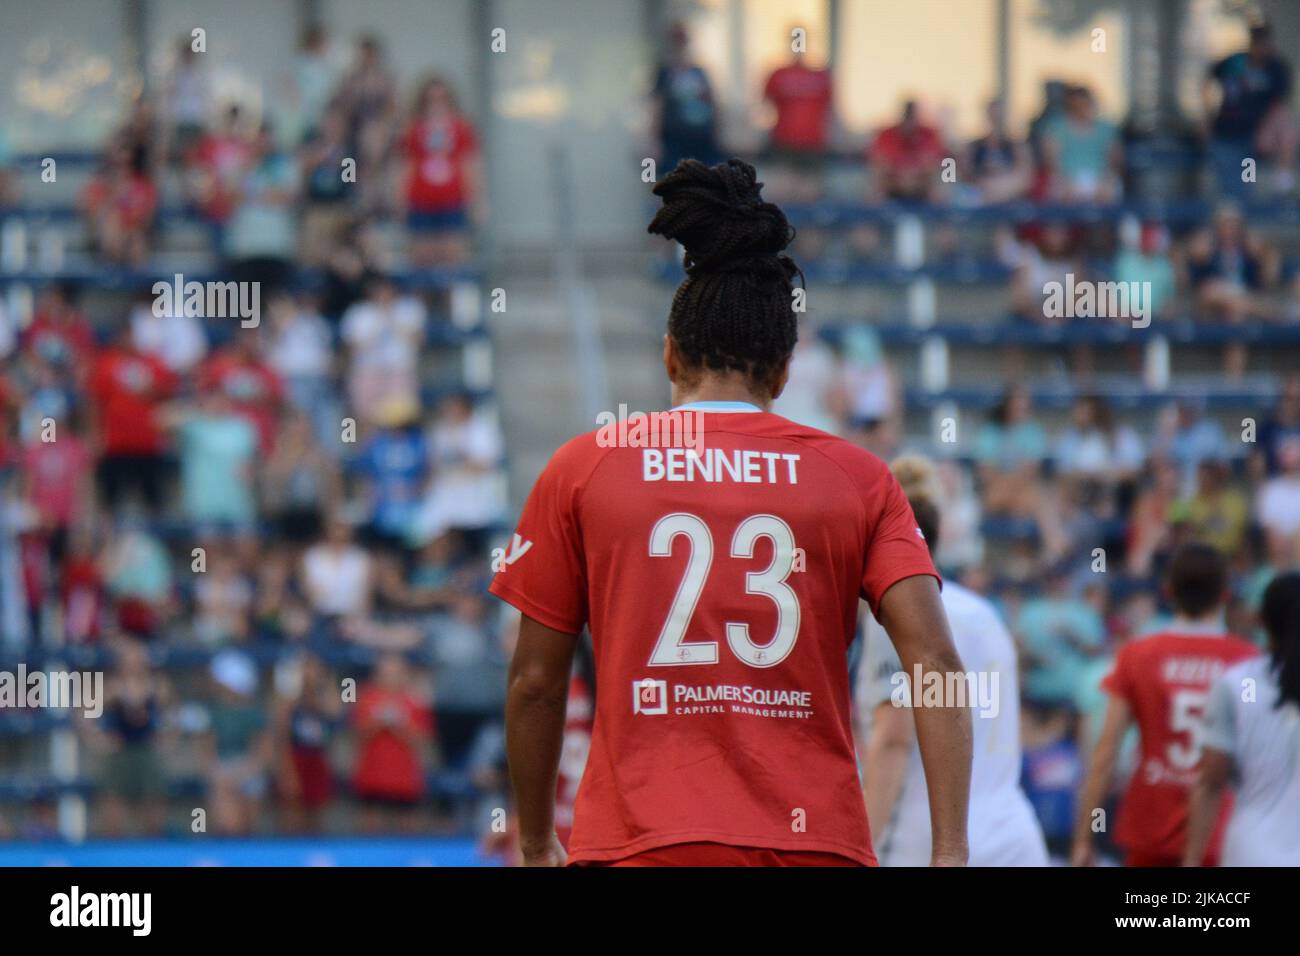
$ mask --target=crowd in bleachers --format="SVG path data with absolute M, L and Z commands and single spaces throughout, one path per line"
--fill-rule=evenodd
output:
M 809 307 L 787 387 L 776 412 L 845 435 L 887 459 L 916 450 L 939 458 L 944 503 L 938 560 L 944 572 L 996 598 L 1019 644 L 1025 711 L 1026 785 L 1056 851 L 1065 853 L 1082 764 L 1106 706 L 1099 684 L 1120 645 L 1169 621 L 1159 582 L 1171 550 L 1189 538 L 1210 542 L 1229 556 L 1235 574 L 1227 627 L 1258 638 L 1257 601 L 1274 573 L 1300 566 L 1300 387 L 1294 336 L 1276 354 L 1249 344 L 1253 335 L 1291 330 L 1300 318 L 1300 273 L 1285 232 L 1267 233 L 1268 215 L 1295 202 L 1296 126 L 1290 67 L 1265 27 L 1255 27 L 1247 50 L 1210 64 L 1204 115 L 1181 140 L 1163 194 L 1134 170 L 1145 144 L 1139 132 L 1103 116 L 1087 83 L 1048 82 L 1041 111 L 1021 139 L 1010 131 L 1002 101 L 988 103 L 986 131 L 965 144 L 932 119 L 944 113 L 909 99 L 896 119 L 856 144 L 836 125 L 831 68 L 812 66 L 798 53 L 768 76 L 760 93 L 773 119 L 766 146 L 755 158 L 761 176 L 800 229 L 792 252 L 808 275 Z M 683 30 L 672 32 L 654 90 L 660 157 L 726 155 L 720 111 Z M 1049 283 L 1148 282 L 1151 326 L 1131 325 L 1132 316 L 1068 317 L 1044 308 Z M 926 357 L 907 347 L 949 335 L 951 379 L 971 363 L 963 399 L 925 395 Z M 1151 382 L 1144 348 L 1174 325 L 1185 326 L 1169 381 Z M 956 296 L 920 313 L 899 289 L 924 278 L 957 286 Z M 924 243 L 898 238 L 903 218 L 927 223 Z M 988 311 L 961 301 L 966 289 L 993 286 Z M 896 259 L 911 244 L 900 270 L 863 271 L 862 261 Z M 1191 213 L 1173 216 L 1170 198 L 1193 200 Z M 1048 361 L 1030 343 L 1048 343 Z M 997 268 L 976 269 L 982 255 Z M 1224 403 L 1210 396 L 1237 389 Z
M 75 662 L 109 672 L 105 719 L 74 721 L 87 757 L 79 779 L 52 782 L 44 738 L 7 734 L 27 726 L 0 714 L 0 837 L 48 832 L 55 796 L 90 781 L 91 833 L 155 832 L 186 826 L 167 801 L 195 788 L 213 833 L 320 828 L 345 794 L 362 807 L 344 828 L 431 826 L 425 808 L 437 767 L 463 773 L 485 721 L 498 712 L 506 653 L 498 615 L 486 599 L 490 538 L 505 518 L 504 448 L 491 399 L 464 379 L 460 346 L 482 332 L 473 308 L 460 315 L 439 269 L 469 268 L 473 225 L 482 208 L 476 134 L 447 81 L 434 77 L 400 89 L 377 37 L 361 37 L 350 64 L 336 66 L 324 31 L 306 33 L 282 89 L 260 103 L 218 102 L 206 59 L 184 38 L 165 82 L 130 105 L 77 196 L 91 262 L 132 278 L 125 295 L 52 275 L 22 296 L 0 298 L 0 607 L 4 608 L 0 661 Z M 154 281 L 173 282 L 173 272 L 256 287 L 255 314 L 222 317 L 158 294 Z M 170 249 L 159 211 L 170 203 L 212 238 L 206 253 Z M 0 197 L 0 219 L 30 196 L 9 188 Z

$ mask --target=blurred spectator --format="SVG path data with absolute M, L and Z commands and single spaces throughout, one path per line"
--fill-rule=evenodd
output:
M 1190 280 L 1199 310 L 1208 318 L 1235 323 L 1254 318 L 1267 319 L 1271 312 L 1260 293 L 1276 282 L 1279 262 L 1276 252 L 1247 229 L 1240 209 L 1230 204 L 1223 204 L 1216 210 L 1212 227 L 1200 231 L 1190 242 L 1188 250 Z
M 261 283 L 261 293 L 264 297 L 287 286 L 292 279 L 297 241 L 296 203 L 299 184 L 297 169 L 292 159 L 278 149 L 271 126 L 263 124 L 251 141 L 245 164 L 229 197 L 231 208 L 224 236 L 224 254 L 235 282 Z
M 901 409 L 900 385 L 889 365 L 876 330 L 865 324 L 855 324 L 844 331 L 838 371 L 831 395 L 832 407 L 851 427 L 871 429 L 882 423 L 892 423 Z
M 103 572 L 106 589 L 113 602 L 116 613 L 116 626 L 141 639 L 157 638 L 159 625 L 170 610 L 173 597 L 173 573 L 170 556 L 158 537 L 143 527 L 128 523 L 120 526 L 110 538 L 103 560 Z
M 1013 386 L 1004 395 L 976 436 L 973 452 L 982 488 L 982 494 L 986 509 L 993 514 L 1031 515 L 1037 508 L 1037 483 L 1042 461 L 1047 457 L 1048 441 L 1042 426 L 1033 419 L 1029 393 L 1022 387 Z
M 375 35 L 362 35 L 356 42 L 354 60 L 337 87 L 338 103 L 347 117 L 350 154 L 357 162 L 357 207 L 366 215 L 389 215 L 393 210 L 394 192 L 391 177 L 392 154 L 396 135 L 397 87 L 381 39 Z
M 251 614 L 254 598 L 253 584 L 235 556 L 222 539 L 205 537 L 206 569 L 196 577 L 194 588 L 194 608 L 193 627 L 194 635 L 199 643 L 208 647 L 221 647 L 231 643 L 245 641 L 250 636 Z
M 1138 228 L 1134 220 L 1132 230 L 1121 229 L 1121 248 L 1114 259 L 1113 278 L 1120 283 L 1142 283 L 1152 319 L 1159 319 L 1167 316 L 1174 302 L 1177 291 L 1177 278 L 1169 252 L 1169 240 L 1166 228 L 1157 224 L 1147 224 Z
M 87 184 L 80 198 L 95 252 L 108 262 L 134 268 L 143 266 L 147 257 L 149 233 L 157 207 L 157 191 L 145 168 L 139 165 L 125 146 L 115 145 L 109 149 L 102 168 Z
M 222 224 L 227 221 L 239 200 L 241 185 L 252 151 L 250 139 L 244 129 L 242 111 L 236 103 L 226 107 L 221 127 L 205 133 L 185 154 L 188 195 L 207 219 L 216 224 Z
M 789 369 L 789 379 L 783 393 L 773 402 L 773 412 L 803 425 L 833 433 L 837 431 L 837 412 L 832 406 L 832 398 L 837 372 L 837 360 L 833 351 L 822 339 L 816 329 L 806 327 L 800 329 Z
M 132 825 L 144 834 L 160 836 L 166 825 L 166 776 L 163 748 L 167 739 L 166 716 L 170 692 L 166 679 L 156 671 L 142 645 L 123 640 L 116 647 L 113 668 L 108 675 L 102 719 L 84 722 L 92 746 L 103 754 L 104 787 L 99 802 L 101 832 L 110 837 L 125 836 Z
M 1167 459 L 1157 458 L 1150 462 L 1147 473 L 1143 478 L 1129 519 L 1127 534 L 1125 566 L 1128 574 L 1134 578 L 1143 579 L 1153 576 L 1164 557 L 1171 553 L 1173 548 L 1172 525 L 1175 508 L 1180 496 L 1180 474 L 1178 468 Z
M 1300 440 L 1300 373 L 1292 373 L 1284 380 L 1278 400 L 1270 414 L 1258 429 L 1255 475 L 1260 476 L 1274 476 L 1280 471 L 1280 453 L 1284 444 Z
M 1046 297 L 1049 284 L 1059 284 L 1063 290 L 1069 283 L 1072 275 L 1076 281 L 1085 277 L 1083 262 L 1076 249 L 1074 238 L 1066 224 L 1057 222 L 1043 224 L 1036 237 L 1023 245 L 1011 246 L 1010 258 L 1015 269 L 1012 282 L 1011 299 L 1013 312 L 1022 319 L 1047 324 L 1059 324 L 1067 320 L 1064 315 L 1047 315 Z
M 993 204 L 1007 202 L 1021 198 L 1029 190 L 1031 177 L 1030 157 L 1024 144 L 1015 140 L 1008 131 L 1006 124 L 1006 110 L 1004 101 L 999 98 L 990 100 L 986 108 L 988 130 L 984 135 L 970 143 L 966 162 L 969 175 L 977 189 L 981 202 Z
M 323 528 L 323 516 L 337 504 L 340 496 L 338 464 L 324 451 L 312 429 L 311 421 L 304 412 L 296 411 L 286 416 L 279 439 L 271 456 L 265 461 L 261 476 L 261 513 L 275 530 L 277 537 L 292 545 L 304 545 L 318 538 Z
M 155 512 L 162 507 L 168 468 L 165 437 L 160 416 L 163 401 L 171 396 L 176 387 L 175 377 L 162 362 L 136 348 L 128 325 L 124 323 L 116 331 L 116 343 L 100 353 L 90 372 L 88 391 L 97 415 L 94 444 L 99 453 L 97 477 L 102 503 L 111 511 L 117 512 L 133 491 L 138 493 L 149 510 Z
M 1065 477 L 1084 478 L 1103 483 L 1111 488 L 1134 479 L 1143 464 L 1145 453 L 1141 440 L 1132 428 L 1116 422 L 1110 406 L 1103 398 L 1094 395 L 1081 398 L 1075 402 L 1070 424 L 1057 439 L 1054 461 L 1059 472 Z
M 1062 113 L 1046 123 L 1042 131 L 1042 141 L 1045 165 L 1050 175 L 1049 196 L 1056 201 L 1069 203 L 1090 202 L 1110 203 L 1120 199 L 1122 155 L 1116 126 L 1098 117 L 1096 104 L 1091 90 L 1084 86 L 1075 86 L 1068 91 Z
M 798 51 L 793 53 L 790 61 L 774 70 L 765 82 L 762 98 L 774 108 L 775 120 L 769 135 L 768 146 L 775 163 L 786 171 L 790 180 L 780 192 L 794 202 L 806 202 L 816 200 L 820 193 L 820 176 L 824 154 L 830 147 L 833 86 L 830 69 L 808 67 L 805 53 Z
M 202 391 L 193 410 L 177 410 L 169 414 L 169 421 L 175 429 L 180 463 L 180 505 L 186 519 L 204 529 L 251 530 L 256 520 L 255 498 L 253 493 L 254 467 L 257 460 L 258 442 L 257 433 L 248 419 L 236 411 L 228 395 L 219 388 Z
M 241 652 L 224 649 L 213 658 L 210 669 L 214 699 L 207 709 L 209 726 L 206 746 L 209 793 L 212 804 L 212 826 L 217 834 L 227 836 L 248 835 L 253 831 L 265 796 L 271 745 L 266 711 L 257 697 L 259 678 L 254 662 Z
M 37 358 L 54 366 L 70 368 L 79 376 L 84 373 L 95 350 L 94 336 L 89 322 L 77 302 L 79 295 L 75 287 L 67 282 L 50 284 L 39 293 L 32 321 L 22 333 L 23 351 L 30 357 Z
M 80 413 L 75 411 L 65 420 L 58 422 L 54 441 L 36 440 L 28 443 L 22 452 L 22 476 L 26 499 L 33 510 L 41 536 L 48 546 L 50 558 L 56 568 L 60 565 L 66 553 L 69 533 L 74 524 L 86 517 L 93 498 L 93 456 L 89 446 L 79 435 Z
M 285 106 L 286 118 L 294 123 L 288 130 L 294 142 L 318 125 L 335 90 L 340 72 L 330 55 L 329 33 L 319 24 L 310 24 L 303 32 L 292 63 Z
M 369 543 L 388 551 L 405 552 L 430 466 L 429 446 L 413 407 L 393 409 L 382 423 L 360 447 L 351 465 L 360 478 L 367 511 L 366 535 Z
M 505 510 L 504 477 L 501 470 L 503 443 L 495 418 L 484 409 L 476 409 L 469 395 L 461 393 L 448 396 L 440 402 L 427 438 L 434 471 L 425 499 L 413 520 L 412 535 L 418 544 L 439 536 L 451 529 L 469 532 L 486 530 L 503 518 Z
M 1070 576 L 1061 566 L 1048 572 L 1041 595 L 1026 600 L 1016 619 L 1015 628 L 1023 650 L 1024 694 L 1027 699 L 1047 706 L 1069 706 L 1077 694 L 1083 669 L 1104 648 L 1105 632 L 1103 620 L 1095 607 L 1070 593 Z
M 354 543 L 351 526 L 343 516 L 336 513 L 327 518 L 323 539 L 306 550 L 301 561 L 301 588 L 310 608 L 319 618 L 334 619 L 367 615 L 371 609 L 374 584 L 373 563 L 369 552 Z
M 332 106 L 325 111 L 317 125 L 310 129 L 299 153 L 300 172 L 306 202 L 302 217 L 299 254 L 301 263 L 306 268 L 319 267 L 325 263 L 353 214 L 349 201 L 355 184 L 345 180 L 344 160 L 351 158 L 347 134 L 347 115 L 341 106 Z
M 1187 398 L 1163 409 L 1157 419 L 1153 447 L 1154 454 L 1168 455 L 1178 467 L 1183 489 L 1190 489 L 1195 485 L 1197 467 L 1206 459 L 1222 459 L 1228 457 L 1227 439 L 1219 423 L 1206 416 L 1204 399 Z
M 397 653 L 386 653 L 377 658 L 372 679 L 358 692 L 354 721 L 359 740 L 359 750 L 353 782 L 354 792 L 363 805 L 362 828 L 369 832 L 375 832 L 396 822 L 403 830 L 412 831 L 416 823 L 416 811 L 425 792 L 424 767 L 428 748 L 434 733 L 432 714 L 427 702 L 415 693 L 413 680 L 405 660 Z
M 676 23 L 667 32 L 665 57 L 657 67 L 652 93 L 653 115 L 651 125 L 658 149 L 659 179 L 672 171 L 682 159 L 693 158 L 707 165 L 717 164 L 723 158 L 717 139 L 717 120 L 715 100 L 707 73 L 691 58 L 687 30 L 681 23 Z
M 185 307 L 183 302 L 173 302 L 171 310 L 163 309 L 156 305 L 156 298 L 151 291 L 142 290 L 131 310 L 129 319 L 133 345 L 141 352 L 157 358 L 172 372 L 179 376 L 186 375 L 197 367 L 207 353 L 208 343 L 202 320 Z M 165 313 L 156 315 L 155 308 Z
M 1256 519 L 1265 533 L 1269 559 L 1278 567 L 1287 568 L 1300 566 L 1300 439 L 1290 438 L 1280 444 L 1278 451 L 1279 472 L 1261 486 L 1256 504 Z
M 1198 467 L 1198 480 L 1195 493 L 1178 505 L 1178 518 L 1186 522 L 1193 537 L 1198 540 L 1211 545 L 1231 559 L 1244 546 L 1250 518 L 1249 502 L 1231 483 L 1231 468 L 1226 461 L 1206 459 Z
M 471 218 L 481 223 L 484 188 L 480 164 L 477 133 L 460 111 L 449 83 L 441 77 L 432 77 L 420 87 L 410 124 L 403 137 L 404 169 L 400 179 L 405 185 L 406 222 L 411 238 L 408 254 L 414 267 L 461 263 L 468 255 L 467 237 Z
M 1207 114 L 1213 112 L 1211 125 L 1212 147 L 1219 188 L 1226 194 L 1241 197 L 1246 191 L 1242 163 L 1246 157 L 1273 163 L 1277 192 L 1289 192 L 1294 186 L 1294 169 L 1296 158 L 1296 125 L 1288 107 L 1292 83 L 1291 67 L 1277 52 L 1270 27 L 1264 23 L 1251 27 L 1248 49 L 1228 56 L 1212 65 L 1208 71 L 1205 93 Z M 1217 111 L 1212 106 L 1212 96 L 1216 86 L 1219 97 Z
M 219 391 L 229 400 L 231 409 L 250 423 L 256 431 L 259 452 L 267 455 L 274 447 L 279 416 L 284 400 L 284 386 L 266 357 L 260 330 L 240 328 L 234 333 L 232 343 L 212 355 L 200 371 L 198 383 L 200 391 Z
M 277 695 L 274 722 L 277 793 L 284 808 L 286 829 L 292 833 L 316 833 L 322 829 L 322 815 L 334 797 L 333 773 L 330 761 L 330 746 L 339 729 L 343 713 L 340 687 L 323 660 L 314 654 L 306 654 L 287 661 L 276 672 Z
M 187 35 L 178 40 L 175 48 L 176 58 L 163 90 L 163 107 L 164 134 L 169 145 L 168 156 L 184 156 L 201 138 L 212 109 L 212 81 L 206 65 L 206 56 L 194 50 L 192 38 Z
M 933 201 L 939 197 L 940 165 L 946 154 L 946 149 L 937 130 L 921 121 L 918 104 L 912 99 L 904 103 L 900 120 L 896 125 L 884 128 L 875 137 L 870 150 L 875 192 L 883 198 L 910 201 Z
M 424 337 L 427 314 L 423 303 L 412 295 L 400 293 L 395 283 L 385 276 L 375 275 L 367 282 L 365 299 L 350 306 L 341 321 L 341 335 L 349 350 L 348 385 L 351 400 L 359 421 L 374 424 L 393 408 L 404 409 L 418 407 L 419 399 L 417 368 L 419 349 Z

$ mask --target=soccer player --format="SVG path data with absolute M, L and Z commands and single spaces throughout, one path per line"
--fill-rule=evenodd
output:
M 1034 810 L 1020 787 L 1021 758 L 1016 647 L 994 605 L 976 593 L 949 580 L 940 595 L 958 651 L 971 679 L 962 685 L 967 699 L 942 703 L 972 709 L 973 755 L 968 833 L 971 866 L 1045 866 L 1048 862 L 1045 840 Z M 907 675 L 879 623 L 867 616 L 864 629 L 865 655 L 859 669 L 857 698 L 863 731 L 864 789 L 869 818 L 876 822 L 876 850 L 883 866 L 923 866 L 929 861 L 931 837 L 925 783 L 909 705 L 924 698 L 922 690 L 902 682 Z M 930 550 L 937 548 L 940 527 L 937 486 L 931 463 L 920 456 L 903 456 L 890 466 L 906 495 Z
M 905 667 L 945 673 L 962 670 L 940 602 L 937 576 L 907 500 L 882 461 L 844 441 L 766 411 L 784 387 L 796 335 L 792 260 L 781 254 L 794 234 L 779 208 L 762 200 L 752 167 L 735 159 L 710 168 L 688 159 L 654 187 L 663 204 L 649 230 L 684 245 L 687 276 L 674 295 L 663 354 L 675 409 L 658 413 L 661 427 L 587 433 L 563 445 L 537 479 L 492 590 L 523 613 L 507 691 L 507 745 L 526 865 L 562 865 L 567 858 L 555 835 L 554 807 L 571 658 L 584 622 L 592 633 L 598 691 L 589 757 L 577 797 L 568 863 L 628 865 L 874 865 L 854 750 L 847 664 L 860 594 L 887 627 Z M 929 788 L 935 865 L 964 865 L 971 730 L 966 710 L 917 709 L 917 733 Z
M 1081 794 L 1071 858 L 1075 866 L 1092 864 L 1094 815 L 1108 793 L 1119 748 L 1130 725 L 1136 723 L 1139 733 L 1139 760 L 1119 809 L 1115 842 L 1126 851 L 1126 866 L 1180 866 L 1186 842 L 1190 791 L 1196 780 L 1204 735 L 1203 719 L 1211 685 L 1231 666 L 1258 653 L 1253 644 L 1224 632 L 1222 620 L 1228 585 L 1227 561 L 1217 550 L 1205 544 L 1193 543 L 1180 547 L 1171 558 L 1165 592 L 1177 615 L 1168 630 L 1129 642 L 1118 653 L 1114 667 L 1101 686 L 1110 694 L 1107 712 Z M 1225 815 L 1219 811 L 1214 835 L 1201 862 L 1216 865 Z
M 1216 822 L 1216 811 L 1230 780 L 1235 797 L 1224 840 L 1221 863 L 1226 866 L 1300 866 L 1300 572 L 1289 572 L 1274 579 L 1264 593 L 1260 614 L 1269 638 L 1270 655 L 1249 659 L 1229 669 L 1212 688 L 1208 706 L 1199 781 L 1193 791 L 1184 865 L 1194 865 L 1203 858 Z

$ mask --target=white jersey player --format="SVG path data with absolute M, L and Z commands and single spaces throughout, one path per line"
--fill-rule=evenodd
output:
M 1300 866 L 1300 572 L 1279 575 L 1265 591 L 1260 614 L 1269 633 L 1271 654 L 1245 660 L 1228 669 L 1212 687 L 1206 710 L 1200 778 L 1193 792 L 1186 859 L 1198 860 L 1210 836 L 1221 796 L 1231 781 L 1235 797 L 1223 842 L 1221 866 Z
M 1048 863 L 1045 841 L 1035 813 L 1020 786 L 1021 758 L 1016 648 L 1009 633 L 993 605 L 975 592 L 952 582 L 944 582 L 941 598 L 967 678 L 961 686 L 972 714 L 973 756 L 968 825 L 969 863 L 973 866 L 1042 866 Z M 930 860 L 930 828 L 927 790 L 909 705 L 932 703 L 925 688 L 910 688 L 885 630 L 868 614 L 864 630 L 865 654 L 859 668 L 857 698 L 866 798 L 878 858 L 883 866 L 925 866 Z M 937 542 L 938 516 L 931 494 L 930 465 L 922 459 L 910 457 L 897 460 L 892 467 L 909 499 L 919 525 L 933 550 Z

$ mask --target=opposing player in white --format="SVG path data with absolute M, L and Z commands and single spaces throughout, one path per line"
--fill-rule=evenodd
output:
M 941 596 L 956 646 L 968 674 L 976 675 L 966 686 L 978 692 L 972 701 L 973 756 L 968 828 L 970 866 L 1044 866 L 1049 862 L 1041 827 L 1020 785 L 1019 697 L 1016 650 L 1010 634 L 992 604 L 968 588 L 946 581 Z M 925 866 L 930 860 L 930 820 L 924 773 L 909 711 L 912 695 L 903 679 L 901 664 L 884 629 L 867 614 L 863 635 L 865 647 L 856 690 L 860 746 L 864 763 L 864 788 L 874 847 L 883 866 Z M 939 525 L 933 469 L 927 460 L 909 455 L 894 462 L 892 468 L 911 504 L 918 524 L 932 551 L 937 545 Z M 925 703 L 920 689 L 915 691 L 917 699 Z
M 1206 710 L 1200 778 L 1192 793 L 1184 865 L 1196 865 L 1211 837 L 1222 795 L 1231 783 L 1235 799 L 1224 838 L 1221 859 L 1222 866 L 1300 866 L 1300 572 L 1291 572 L 1275 577 L 1263 595 L 1260 616 L 1269 635 L 1270 654 L 1249 659 L 1228 669 L 1212 687 Z

